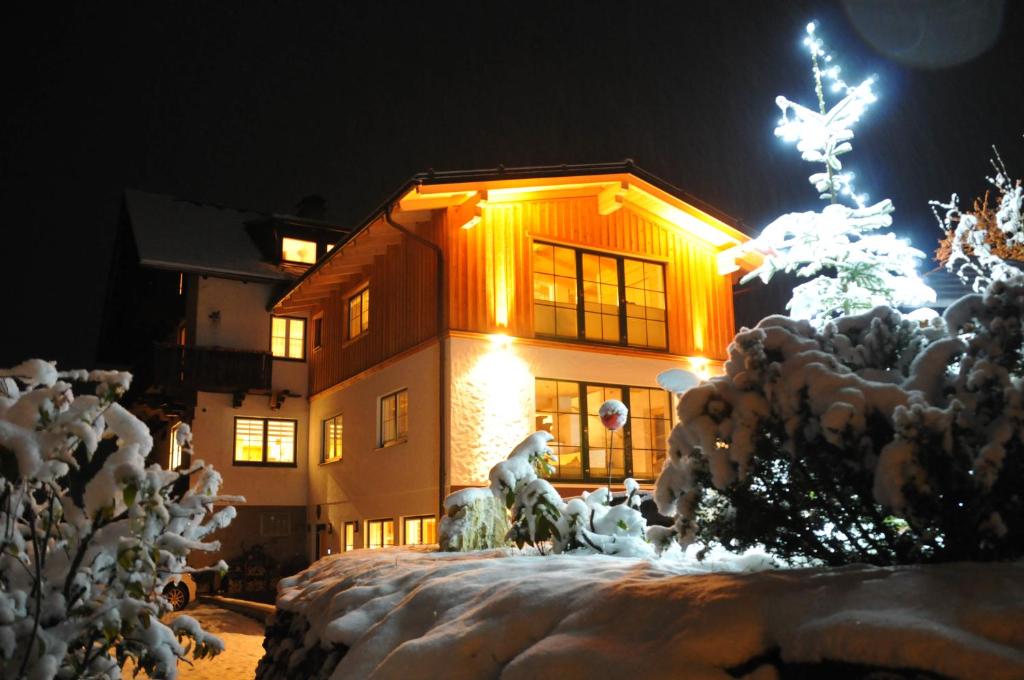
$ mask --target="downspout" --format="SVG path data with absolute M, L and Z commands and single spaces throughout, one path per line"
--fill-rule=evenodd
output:
M 439 362 L 438 411 L 439 469 L 438 521 L 445 516 L 444 505 L 446 482 L 446 465 L 445 467 L 447 408 L 447 366 L 448 360 L 445 342 L 445 329 L 444 324 L 445 314 L 443 252 L 440 246 L 406 228 L 393 220 L 391 216 L 393 205 L 389 203 L 385 209 L 384 217 L 388 224 L 411 239 L 433 251 L 436 257 L 436 333 L 438 341 Z

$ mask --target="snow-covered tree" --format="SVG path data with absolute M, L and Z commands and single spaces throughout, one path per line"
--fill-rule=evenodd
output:
M 823 164 L 823 171 L 812 174 L 808 180 L 829 204 L 819 212 L 788 213 L 775 220 L 748 247 L 758 249 L 764 257 L 762 265 L 742 279 L 768 282 L 777 271 L 791 272 L 811 280 L 797 286 L 788 305 L 791 317 L 810 320 L 819 325 L 830 317 L 869 310 L 877 305 L 918 306 L 935 300 L 935 293 L 921 281 L 915 268 L 924 254 L 890 232 L 877 233 L 892 224 L 893 205 L 889 198 L 869 205 L 867 195 L 855 193 L 853 172 L 845 171 L 840 157 L 852 150 L 853 127 L 876 98 L 872 90 L 873 77 L 851 86 L 842 79 L 840 68 L 815 32 L 815 24 L 810 23 L 805 41 L 811 56 L 817 103 L 817 112 L 781 96 L 775 99 L 783 114 L 774 134 L 788 142 L 793 142 L 805 161 Z M 830 110 L 826 107 L 825 84 L 842 97 Z
M 554 470 L 548 443 L 553 437 L 548 431 L 538 431 L 525 439 L 513 449 L 507 459 L 496 464 L 489 473 L 490 489 L 464 489 L 449 496 L 445 503 L 448 516 L 442 520 L 440 531 L 442 548 L 449 550 L 469 550 L 504 545 L 511 541 L 521 548 L 528 544 L 543 552 L 564 553 L 571 552 L 631 556 L 653 556 L 654 550 L 645 537 L 646 522 L 639 510 L 641 499 L 639 485 L 632 479 L 625 479 L 626 496 L 620 504 L 614 504 L 610 488 L 603 487 L 566 501 L 542 475 L 550 475 Z M 617 430 L 625 424 L 627 413 L 621 402 L 610 400 L 600 407 L 602 422 L 611 430 Z M 495 502 L 503 516 L 503 522 L 495 519 Z M 499 537 L 494 528 L 503 524 L 507 531 Z
M 1024 189 L 1020 180 L 1012 181 L 997 151 L 993 149 L 996 157 L 990 161 L 996 174 L 986 179 L 996 192 L 996 207 L 991 206 L 989 192 L 975 201 L 972 209 L 965 212 L 960 210 L 957 194 L 953 194 L 948 203 L 931 202 L 945 235 L 936 254 L 938 261 L 975 291 L 982 291 L 994 281 L 1007 280 L 1021 273 L 1020 263 L 1024 263 Z M 941 218 L 937 209 L 944 211 Z
M 673 532 L 681 544 L 720 542 L 733 549 L 761 545 L 779 556 L 840 564 L 854 561 L 879 564 L 940 560 L 1020 558 L 1024 553 L 1024 496 L 1020 492 L 1024 462 L 1024 277 L 995 283 L 984 293 L 963 297 L 925 328 L 888 306 L 830 321 L 820 330 L 808 322 L 774 315 L 739 333 L 730 347 L 725 373 L 683 393 L 678 406 L 679 422 L 670 435 L 668 461 L 658 480 L 655 498 L 661 513 L 677 516 Z
M 224 646 L 187 615 L 165 624 L 159 618 L 171 608 L 161 594 L 165 585 L 194 570 L 185 563 L 190 550 L 217 550 L 218 542 L 203 540 L 234 518 L 233 506 L 213 512 L 213 504 L 244 499 L 217 495 L 222 478 L 210 467 L 198 461 L 189 471 L 193 487 L 180 496 L 171 492 L 180 474 L 144 462 L 154 443 L 146 426 L 116 402 L 128 388 L 131 374 L 111 371 L 58 371 L 52 364 L 32 359 L 0 373 L 0 677 L 43 679 L 58 677 L 118 678 L 128 658 L 152 677 L 175 678 L 178 659 L 216 655 Z M 95 394 L 74 395 L 71 383 L 95 384 Z M 177 432 L 184 450 L 191 449 L 191 436 L 186 425 Z M 222 561 L 212 569 L 226 569 Z

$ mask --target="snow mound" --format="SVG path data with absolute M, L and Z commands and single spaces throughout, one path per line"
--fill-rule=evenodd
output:
M 852 566 L 839 569 L 769 570 L 764 555 L 710 556 L 701 563 L 681 553 L 658 560 L 591 555 L 550 555 L 542 558 L 507 549 L 469 553 L 433 553 L 411 547 L 349 553 L 327 558 L 279 584 L 278 618 L 304 619 L 293 637 L 269 642 L 258 678 L 283 677 L 310 656 L 331 658 L 332 678 L 413 678 L 443 675 L 458 678 L 630 677 L 731 678 L 727 671 L 777 653 L 784 663 L 843 662 L 932 672 L 955 678 L 1024 678 L 1024 564 L 964 563 L 901 567 Z M 755 677 L 775 677 L 775 671 L 755 663 Z

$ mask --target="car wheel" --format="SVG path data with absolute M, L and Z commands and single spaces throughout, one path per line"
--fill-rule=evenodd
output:
M 173 611 L 181 611 L 189 602 L 189 594 L 187 589 L 183 586 L 179 584 L 171 584 L 164 588 L 163 595 L 171 606 Z

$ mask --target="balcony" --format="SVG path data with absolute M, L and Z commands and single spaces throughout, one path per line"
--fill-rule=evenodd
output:
M 198 346 L 183 346 L 172 344 L 157 344 L 154 349 L 152 385 L 162 389 L 165 393 L 193 399 L 195 392 L 200 391 L 234 394 L 238 402 L 248 392 L 271 390 L 273 361 L 270 353 Z

